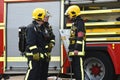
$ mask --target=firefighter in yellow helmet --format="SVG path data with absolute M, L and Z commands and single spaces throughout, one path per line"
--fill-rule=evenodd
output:
M 41 8 L 37 8 L 33 10 L 32 16 L 33 20 L 32 23 L 27 26 L 26 33 L 26 52 L 25 54 L 28 60 L 28 68 L 25 78 L 25 80 L 47 80 L 48 73 L 48 69 L 50 57 L 50 56 L 49 52 L 50 53 L 52 49 L 55 44 L 55 37 L 53 33 L 51 28 L 49 28 L 48 24 L 47 26 L 48 22 L 49 21 L 44 18 L 49 17 L 48 14 L 45 9 Z
M 85 50 L 84 52 L 85 44 L 85 32 L 86 34 L 84 23 L 80 15 L 81 15 L 80 9 L 79 6 L 75 5 L 70 5 L 72 6 L 69 6 L 65 13 L 65 14 L 73 23 L 73 24 L 70 31 L 70 35 L 69 42 L 70 42 L 69 47 L 69 53 L 68 53 L 69 55 L 72 59 L 71 63 L 72 65 L 74 75 L 76 80 L 84 80 L 84 76 L 83 63 L 83 58 L 85 55 Z
M 46 10 L 42 8 L 37 8 L 33 10 L 32 17 L 34 20 L 39 20 L 43 21 L 45 17 L 46 13 Z

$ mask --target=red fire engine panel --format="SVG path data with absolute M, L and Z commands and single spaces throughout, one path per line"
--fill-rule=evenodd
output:
M 3 23 L 4 19 L 4 15 L 3 17 L 4 13 L 4 0 L 0 0 L 0 23 Z
M 3 29 L 0 29 L 0 57 L 4 56 L 3 55 Z
M 0 58 L 2 58 L 3 54 L 3 50 L 4 52 L 3 47 L 3 42 L 4 44 L 3 39 L 3 29 L 0 29 Z M 3 72 L 3 61 L 0 61 L 0 74 L 4 73 Z
M 3 74 L 3 68 L 4 70 L 3 64 L 5 63 L 1 62 L 0 63 L 0 74 Z

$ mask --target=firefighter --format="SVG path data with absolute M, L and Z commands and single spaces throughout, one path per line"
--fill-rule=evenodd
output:
M 52 49 L 55 44 L 55 37 L 52 31 L 52 28 L 47 24 L 49 24 L 48 21 L 49 16 L 46 10 L 42 8 L 37 8 L 33 10 L 32 16 L 33 20 L 32 23 L 27 26 L 26 33 L 26 52 L 25 54 L 28 60 L 28 69 L 26 73 L 25 80 L 47 80 L 48 73 L 48 69 L 50 58 L 50 53 Z
M 74 75 L 76 80 L 84 80 L 84 76 L 83 63 L 83 58 L 85 55 L 85 50 L 84 52 L 85 44 L 85 32 L 86 34 L 84 23 L 80 15 L 81 15 L 80 9 L 79 6 L 75 5 L 72 5 L 68 7 L 65 13 L 65 14 L 73 23 L 73 24 L 70 31 L 70 35 L 69 42 L 70 42 L 69 47 L 69 51 L 68 53 L 71 59 L 72 59 L 71 63 L 73 70 Z

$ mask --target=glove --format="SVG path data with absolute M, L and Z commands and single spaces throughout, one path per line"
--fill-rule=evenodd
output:
M 46 46 L 49 46 L 46 48 L 48 52 L 51 52 L 54 45 L 52 44 L 54 43 L 50 43 Z
M 45 55 L 47 63 L 48 62 L 51 60 L 51 54 L 50 53 L 46 53 Z
M 38 53 L 34 53 L 36 54 L 33 54 L 33 60 L 39 61 L 39 60 L 44 58 L 43 54 Z
M 48 46 L 48 51 L 49 49 L 50 53 L 54 45 L 52 44 L 54 43 L 50 43 Z

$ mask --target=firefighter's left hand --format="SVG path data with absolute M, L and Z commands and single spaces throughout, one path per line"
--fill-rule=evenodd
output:
M 54 45 L 52 44 L 54 43 L 49 43 L 48 46 L 48 52 L 51 52 Z

